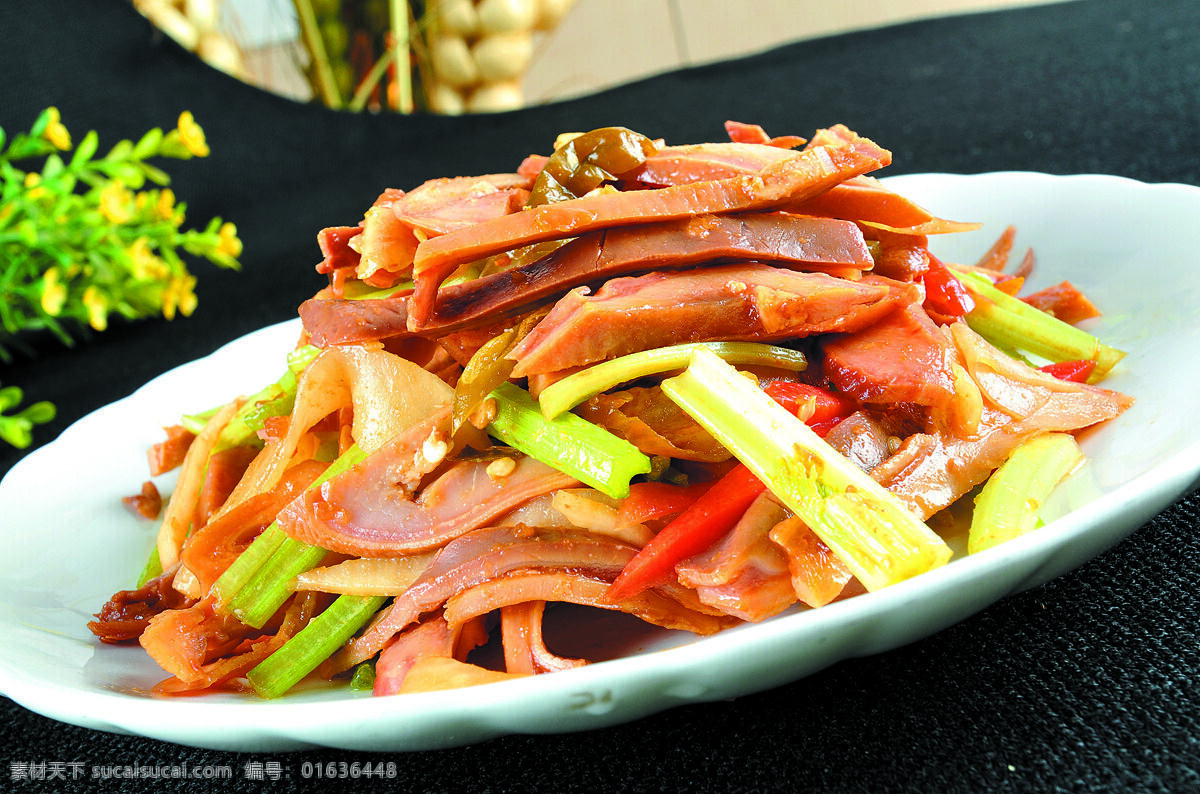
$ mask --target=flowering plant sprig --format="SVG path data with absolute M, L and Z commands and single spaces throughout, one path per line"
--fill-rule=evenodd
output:
M 238 268 L 242 247 L 235 225 L 214 217 L 202 230 L 183 229 L 186 208 L 169 187 L 170 176 L 147 160 L 155 158 L 189 159 L 210 154 L 205 135 L 189 111 L 181 114 L 173 130 L 152 129 L 135 142 L 122 139 L 104 156 L 97 156 L 99 141 L 96 132 L 88 132 L 75 147 L 56 107 L 43 110 L 28 133 L 19 133 L 9 140 L 0 128 L 0 361 L 9 361 L 22 332 L 47 330 L 69 346 L 88 328 L 103 332 L 112 314 L 132 320 L 159 314 L 168 319 L 190 315 L 196 306 L 195 277 L 189 273 L 182 254 L 202 257 L 222 268 Z M 44 410 L 33 412 L 32 422 L 49 421 Z M 32 159 L 41 169 L 18 168 Z M 0 414 L 17 403 L 0 405 Z
M 32 440 L 32 429 L 35 424 L 43 424 L 53 420 L 56 412 L 55 407 L 50 402 L 42 401 L 35 403 L 12 415 L 5 415 L 5 411 L 18 405 L 24 397 L 22 391 L 16 386 L 0 388 L 0 439 L 18 448 L 28 447 Z

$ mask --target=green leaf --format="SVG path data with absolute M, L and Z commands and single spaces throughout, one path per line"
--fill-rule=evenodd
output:
M 17 160 L 45 155 L 54 151 L 54 145 L 40 138 L 23 135 L 19 135 L 12 141 L 7 157 L 12 160 Z
M 54 107 L 46 107 L 39 115 L 36 119 L 31 129 L 30 135 L 35 138 L 41 136 L 45 131 L 49 124 L 50 120 L 52 114 L 57 112 Z
M 132 151 L 133 158 L 140 160 L 153 156 L 158 153 L 159 147 L 163 139 L 163 130 L 157 127 L 150 130 L 141 138 Z
M 32 443 L 32 425 L 28 421 L 17 418 L 12 418 L 0 416 L 0 439 L 19 449 L 24 449 Z
M 56 407 L 51 403 L 47 401 L 39 401 L 21 411 L 17 416 L 24 418 L 35 424 L 44 424 L 53 420 L 56 415 Z
M 102 160 L 112 163 L 128 160 L 133 150 L 133 144 L 128 140 L 120 140 Z
M 56 154 L 50 154 L 46 159 L 43 167 L 42 174 L 43 180 L 48 181 L 53 180 L 64 168 L 64 163 L 60 156 Z
M 80 142 L 75 151 L 70 164 L 72 169 L 78 168 L 92 158 L 97 151 L 99 139 L 96 131 L 89 131 Z
M 141 163 L 141 169 L 146 178 L 152 182 L 161 186 L 169 185 L 171 180 L 167 173 L 156 167 L 145 163 Z
M 18 387 L 14 386 L 11 386 L 0 389 L 0 414 L 17 405 L 23 400 L 23 391 Z

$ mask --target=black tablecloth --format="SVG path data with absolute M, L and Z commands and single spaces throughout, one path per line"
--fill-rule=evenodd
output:
M 355 222 L 383 187 L 411 187 L 430 177 L 508 170 L 527 153 L 547 150 L 557 132 L 618 124 L 678 143 L 721 139 L 726 118 L 758 123 L 774 134 L 801 133 L 841 121 L 894 151 L 890 173 L 1016 170 L 1109 173 L 1147 181 L 1200 184 L 1200 6 L 1193 0 L 1091 0 L 919 22 L 785 46 L 756 56 L 663 75 L 584 98 L 495 116 L 426 119 L 341 114 L 267 95 L 207 68 L 160 35 L 121 1 L 0 3 L 0 125 L 11 134 L 28 126 L 41 108 L 54 103 L 75 135 L 94 128 L 109 143 L 173 121 L 189 108 L 207 131 L 212 156 L 169 166 L 194 226 L 217 214 L 236 222 L 246 245 L 241 273 L 197 265 L 199 306 L 191 318 L 116 325 L 75 350 L 35 339 L 36 355 L 0 369 L 0 381 L 22 385 L 29 400 L 52 399 L 60 415 L 36 434 L 42 444 L 87 413 L 127 394 L 146 380 L 264 325 L 292 317 L 299 302 L 320 287 L 314 234 L 323 226 Z M 789 686 L 734 701 L 683 707 L 625 726 L 573 735 L 502 738 L 464 749 L 387 756 L 411 790 L 806 790 L 1200 790 L 1200 644 L 1196 638 L 1200 548 L 1195 534 L 1200 496 L 1193 491 L 1114 549 L 1067 576 L 1015 597 L 929 639 L 880 656 L 846 661 Z M 4 758 L 13 785 L 24 785 L 28 763 L 232 765 L 234 779 L 206 784 L 209 789 L 259 791 L 270 783 L 268 762 L 385 760 L 380 756 L 332 751 L 260 756 L 200 750 L 60 725 L 3 699 Z M 0 446 L 0 474 L 23 454 Z M 619 42 L 596 41 L 619 57 Z

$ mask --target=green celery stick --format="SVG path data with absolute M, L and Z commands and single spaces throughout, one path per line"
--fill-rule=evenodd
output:
M 274 601 L 276 610 L 290 592 L 290 579 L 307 568 L 297 570 L 286 579 L 281 579 L 299 556 L 307 560 L 311 555 L 304 550 L 314 548 L 290 539 L 277 523 L 272 522 L 230 566 L 215 583 L 213 591 L 218 603 L 235 615 L 248 612 L 256 617 Z M 316 487 L 362 461 L 367 455 L 356 445 L 352 445 L 315 479 L 310 487 Z M 275 612 L 273 608 L 263 619 L 263 623 Z M 307 567 L 312 567 L 319 563 L 319 559 Z M 322 558 L 326 550 L 320 550 Z
M 298 633 L 266 659 L 248 672 L 247 677 L 257 694 L 265 698 L 278 698 L 305 677 L 346 642 L 376 613 L 386 600 L 385 596 L 356 596 L 342 595 Z
M 262 628 L 294 591 L 292 583 L 297 575 L 319 565 L 328 553 L 325 549 L 285 537 L 278 548 L 228 604 L 227 610 L 241 622 L 255 628 Z
M 536 403 L 528 393 L 511 383 L 504 383 L 490 394 L 498 404 L 497 414 L 487 429 L 489 433 L 514 448 L 576 478 L 610 496 L 619 499 L 628 496 L 631 477 L 651 472 L 651 460 L 634 445 L 598 426 L 572 413 L 562 414 L 552 420 L 545 419 Z
M 1033 438 L 1018 446 L 1003 465 L 995 472 L 978 493 L 968 536 L 968 552 L 973 553 L 998 545 L 1035 529 L 1038 525 L 1037 511 L 1062 479 L 1083 462 L 1083 454 L 1074 437 L 1067 433 L 1047 433 Z
M 277 524 L 273 522 L 242 552 L 217 580 L 213 587 L 213 593 L 218 604 L 227 611 L 231 600 L 253 577 L 268 559 L 276 552 L 287 536 Z
M 288 368 L 278 381 L 269 385 L 247 399 L 227 425 L 222 430 L 214 446 L 214 452 L 245 444 L 258 442 L 257 431 L 263 428 L 267 418 L 289 414 L 292 410 L 296 395 L 298 375 L 320 352 L 320 348 L 310 345 L 294 349 L 288 356 Z
M 214 452 L 248 443 L 257 442 L 256 432 L 263 427 L 267 418 L 290 413 L 294 403 L 298 375 L 322 350 L 310 344 L 290 351 L 287 357 L 288 369 L 277 381 L 265 387 L 247 399 L 222 431 L 214 445 Z M 214 408 L 200 413 L 184 415 L 181 420 L 182 427 L 194 433 L 199 433 L 219 408 Z
M 546 419 L 551 419 L 592 397 L 623 383 L 643 377 L 686 367 L 692 353 L 701 343 L 688 343 L 638 352 L 607 361 L 573 374 L 551 385 L 542 391 L 537 400 Z M 730 364 L 771 366 L 798 371 L 804 370 L 808 364 L 803 353 L 782 347 L 750 342 L 711 342 L 704 345 Z
M 200 413 L 183 415 L 180 421 L 181 426 L 190 432 L 197 435 L 201 432 L 208 421 L 220 409 L 214 408 Z
M 663 392 L 718 439 L 831 548 L 868 590 L 877 590 L 945 564 L 952 554 L 948 546 L 894 496 L 820 438 L 811 429 L 714 354 L 702 347 L 692 355 L 691 363 L 681 375 L 662 382 Z
M 1000 347 L 1022 350 L 1055 362 L 1090 359 L 1097 362 L 1089 382 L 1099 381 L 1125 356 L 1124 352 L 1102 343 L 1094 336 L 1054 317 L 1021 300 L 998 289 L 984 277 L 977 274 L 960 270 L 956 272 L 963 284 L 977 301 L 975 308 L 965 318 L 971 328 Z
M 379 288 L 373 287 L 363 282 L 348 282 L 343 292 L 343 298 L 351 300 L 373 300 L 384 299 L 402 293 L 411 292 L 414 286 L 413 280 L 406 280 L 387 288 Z
M 157 544 L 151 550 L 150 554 L 144 567 L 138 578 L 136 587 L 139 589 L 149 581 L 161 575 L 163 571 L 158 551 Z

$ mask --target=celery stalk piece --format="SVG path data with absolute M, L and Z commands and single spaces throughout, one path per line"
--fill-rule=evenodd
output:
M 229 423 L 223 428 L 214 446 L 214 452 L 249 443 L 258 442 L 257 431 L 264 427 L 267 418 L 286 415 L 292 412 L 296 395 L 298 374 L 320 353 L 320 349 L 310 344 L 296 349 L 288 354 L 288 368 L 279 379 L 245 400 Z
M 272 523 L 245 549 L 223 573 L 214 584 L 212 591 L 218 605 L 227 611 L 231 601 L 246 585 L 279 548 L 287 536 L 277 523 Z
M 947 563 L 952 553 L 944 541 L 908 510 L 902 502 L 821 439 L 811 429 L 712 352 L 702 348 L 693 353 L 689 367 L 680 375 L 662 382 L 663 392 L 718 439 L 831 548 L 868 590 L 877 590 Z
M 607 361 L 573 374 L 553 384 L 542 391 L 538 399 L 544 418 L 551 419 L 590 398 L 623 383 L 643 377 L 686 367 L 692 352 L 702 343 L 688 343 L 638 352 Z M 804 370 L 808 364 L 803 353 L 782 347 L 750 342 L 714 342 L 703 344 L 728 363 L 739 365 L 763 365 L 798 371 Z
M 1018 446 L 1006 461 L 983 486 L 976 498 L 974 512 L 968 535 L 968 552 L 973 553 L 998 545 L 1035 529 L 1038 525 L 1037 511 L 1058 484 L 1083 461 L 1083 454 L 1074 437 L 1067 433 L 1047 433 L 1033 438 Z
M 224 609 L 236 615 L 249 613 L 256 616 L 274 602 L 275 606 L 262 621 L 269 618 L 290 593 L 290 578 L 320 563 L 319 559 L 303 569 L 294 571 L 285 579 L 280 580 L 293 566 L 289 562 L 301 555 L 306 562 L 311 556 L 304 551 L 314 548 L 290 539 L 274 521 L 247 547 L 214 584 L 213 591 L 217 601 Z M 316 487 L 362 461 L 367 455 L 358 445 L 353 445 L 334 461 L 309 487 Z M 322 558 L 326 550 L 320 550 Z
M 363 282 L 348 282 L 344 288 L 343 297 L 350 300 L 374 300 L 388 298 L 401 293 L 411 292 L 414 286 L 414 281 L 406 280 L 387 288 L 375 288 Z
M 228 604 L 228 611 L 243 624 L 256 628 L 262 628 L 294 591 L 293 581 L 297 575 L 319 565 L 328 553 L 326 549 L 310 545 L 286 537 L 272 555 Z
M 201 432 L 208 421 L 219 409 L 213 408 L 206 411 L 199 413 L 183 415 L 180 421 L 180 425 L 190 432 L 197 435 Z
M 354 596 L 342 595 L 286 643 L 250 671 L 246 676 L 257 693 L 266 699 L 279 697 L 301 680 L 345 643 L 376 613 L 386 600 L 384 596 Z
M 978 333 L 1001 347 L 1010 347 L 1029 352 L 1055 362 L 1090 359 L 1097 363 L 1089 382 L 1101 380 L 1124 356 L 1124 352 L 1102 343 L 1094 336 L 1054 317 L 1019 299 L 996 288 L 984 276 L 964 271 L 955 271 L 963 284 L 977 301 L 977 305 L 966 317 L 967 324 Z
M 138 578 L 136 588 L 140 589 L 149 581 L 161 575 L 163 572 L 161 561 L 159 556 L 157 544 L 151 550 L 146 563 Z
M 399 294 L 411 292 L 415 283 L 411 280 L 405 280 L 386 288 L 375 288 L 362 282 L 351 282 L 346 285 L 343 297 L 350 300 L 374 300 L 385 299 Z M 441 286 L 445 287 L 471 280 L 475 277 L 473 273 L 457 273 L 448 277 Z
M 504 383 L 490 394 L 497 401 L 497 414 L 487 428 L 489 433 L 514 448 L 584 482 L 616 499 L 628 497 L 630 478 L 651 472 L 651 460 L 633 444 L 574 414 L 567 413 L 548 421 L 543 417 L 538 405 L 527 392 L 510 383 Z

